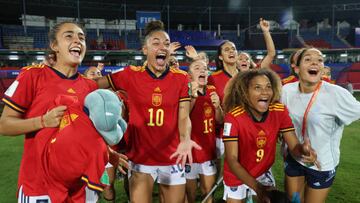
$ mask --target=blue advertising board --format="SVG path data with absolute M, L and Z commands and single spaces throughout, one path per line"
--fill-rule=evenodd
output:
M 161 20 L 161 14 L 160 12 L 148 11 L 137 11 L 136 14 L 137 23 L 137 27 L 138 29 L 142 29 L 146 27 L 144 26 L 149 22 L 157 20 Z

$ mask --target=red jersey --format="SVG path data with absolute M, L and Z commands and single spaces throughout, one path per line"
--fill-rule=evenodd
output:
M 78 199 L 80 195 L 85 201 L 85 192 L 84 187 L 85 185 L 90 189 L 102 192 L 104 187 L 99 181 L 105 170 L 105 166 L 108 161 L 108 156 L 107 145 L 102 137 L 97 131 L 86 113 L 76 106 L 70 105 L 62 118 L 61 123 L 57 131 L 48 142 L 42 159 L 44 167 L 46 178 L 48 193 L 53 202 L 64 202 L 67 197 L 71 197 L 76 192 Z M 42 130 L 39 134 L 43 132 Z
M 291 83 L 296 82 L 299 80 L 298 77 L 294 76 L 295 75 L 292 75 L 288 76 L 288 77 L 281 80 L 282 84 L 283 85 Z
M 211 101 L 210 94 L 211 92 L 215 92 L 216 90 L 214 86 L 207 86 L 205 94 L 203 95 L 199 93 L 197 97 L 193 108 L 190 114 L 190 118 L 192 123 L 191 138 L 194 141 L 202 147 L 202 150 L 198 150 L 192 149 L 193 163 L 202 163 L 207 161 L 216 159 L 216 148 L 215 119 L 215 108 Z
M 290 117 L 288 111 L 284 105 L 280 103 L 274 103 L 269 106 L 269 111 L 266 113 L 261 121 L 255 121 L 249 113 L 242 107 L 237 107 L 225 115 L 225 119 L 223 137 L 223 142 L 232 141 L 236 141 L 238 144 L 238 161 L 250 175 L 256 178 L 268 170 L 273 164 L 275 157 L 278 134 L 283 132 L 294 131 L 294 128 Z M 237 186 L 243 183 L 231 172 L 225 157 L 224 166 L 224 180 L 226 185 L 231 186 Z
M 39 65 L 24 67 L 17 78 L 6 92 L 2 101 L 9 107 L 18 112 L 23 114 L 24 119 L 36 117 L 43 115 L 49 110 L 56 107 L 55 100 L 60 95 L 66 95 L 74 97 L 79 102 L 79 106 L 83 106 L 84 99 L 86 95 L 97 88 L 97 84 L 93 81 L 83 77 L 78 73 L 68 79 L 60 72 L 43 64 Z M 56 128 L 44 128 L 42 130 L 25 134 L 24 150 L 19 173 L 18 182 L 18 186 L 23 185 L 23 190 L 26 195 L 31 196 L 43 195 L 47 193 L 44 187 L 42 175 L 39 168 L 41 166 L 40 155 L 47 140 L 46 136 L 42 138 L 36 138 L 37 133 L 45 130 L 50 136 L 56 132 Z
M 220 103 L 222 104 L 224 97 L 224 90 L 227 83 L 232 77 L 229 73 L 224 70 L 220 70 L 211 74 L 208 79 L 208 85 L 212 85 L 215 86 L 216 90 L 216 92 L 218 95 L 220 99 Z M 219 138 L 220 138 L 222 133 L 222 129 L 223 125 L 218 125 L 220 124 L 216 125 L 216 137 Z
M 221 103 L 222 102 L 224 97 L 224 90 L 227 83 L 232 77 L 229 73 L 224 70 L 220 70 L 211 74 L 208 79 L 208 84 L 211 85 L 215 86 L 216 90 L 217 93 L 220 98 Z
M 114 90 L 125 90 L 128 98 L 129 112 L 129 121 L 127 130 L 128 138 L 127 154 L 130 160 L 137 164 L 152 165 L 171 165 L 176 163 L 175 159 L 170 160 L 169 156 L 175 152 L 180 141 L 179 137 L 178 120 L 179 102 L 190 101 L 187 74 L 183 71 L 171 68 L 167 68 L 165 72 L 160 77 L 156 77 L 147 67 L 141 67 L 129 66 L 123 70 L 107 76 L 110 84 Z

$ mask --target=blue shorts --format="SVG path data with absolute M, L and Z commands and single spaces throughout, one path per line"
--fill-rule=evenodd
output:
M 304 176 L 308 186 L 315 189 L 323 189 L 331 187 L 335 178 L 336 172 L 336 168 L 332 170 L 328 171 L 319 171 L 308 168 L 302 165 L 295 160 L 294 159 L 290 154 L 288 154 L 285 160 L 285 174 L 290 177 Z

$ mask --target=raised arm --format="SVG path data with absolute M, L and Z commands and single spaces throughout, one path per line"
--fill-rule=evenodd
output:
M 191 45 L 187 45 L 186 47 L 185 45 L 186 55 L 186 56 L 192 59 L 193 60 L 200 59 L 197 57 L 199 57 L 197 52 L 195 48 Z
M 216 123 L 221 124 L 223 123 L 224 119 L 224 113 L 221 106 L 220 101 L 220 99 L 216 92 L 215 91 L 210 93 L 212 104 L 214 105 L 215 109 L 215 117 Z
M 267 67 L 265 68 L 270 68 L 270 65 L 274 59 L 276 52 L 274 43 L 270 33 L 270 27 L 269 22 L 265 20 L 262 18 L 260 18 L 260 23 L 259 23 L 263 33 L 266 46 L 267 50 L 267 54 L 261 62 L 261 63 L 260 67 L 262 68 Z

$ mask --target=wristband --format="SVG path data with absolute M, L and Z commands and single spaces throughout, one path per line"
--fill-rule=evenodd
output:
M 47 127 L 45 126 L 44 117 L 43 119 L 44 115 L 43 114 L 40 118 L 41 123 L 41 127 L 43 128 Z

